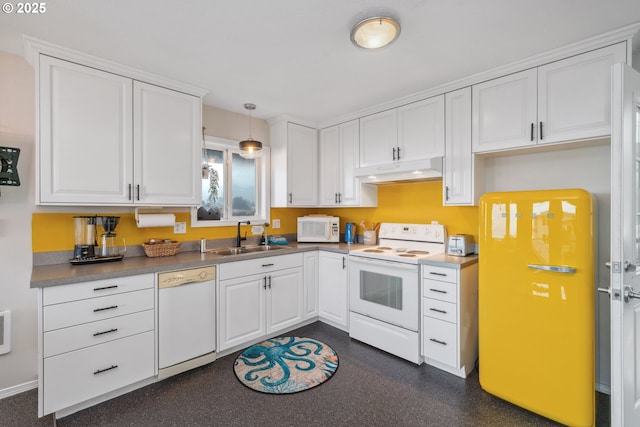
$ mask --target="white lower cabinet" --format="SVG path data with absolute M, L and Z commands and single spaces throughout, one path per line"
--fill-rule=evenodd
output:
M 426 265 L 422 265 L 422 354 L 425 358 L 426 363 L 453 374 L 464 378 L 474 369 L 478 354 L 478 317 L 477 298 L 478 264 L 474 263 L 465 267 L 459 268 Z
M 295 325 L 303 320 L 303 299 L 304 295 L 303 254 L 290 254 L 235 262 L 219 264 L 218 313 L 219 334 L 218 351 L 223 351 Z
M 349 311 L 348 302 L 348 255 L 344 254 L 320 251 L 318 261 L 319 276 L 318 309 L 320 320 L 343 330 L 348 331 L 348 318 Z
M 303 318 L 306 320 L 318 316 L 318 300 L 319 268 L 319 251 L 304 252 L 304 299 Z
M 141 275 L 49 287 L 39 290 L 39 416 L 63 410 L 154 376 L 156 372 L 155 313 L 155 282 L 153 274 Z

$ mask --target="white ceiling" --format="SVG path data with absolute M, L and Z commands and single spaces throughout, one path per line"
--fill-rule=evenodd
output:
M 253 116 L 266 119 L 287 113 L 317 124 L 506 64 L 640 21 L 640 0 L 217 0 L 51 0 L 46 2 L 47 11 L 40 15 L 0 14 L 0 50 L 21 54 L 23 34 L 208 89 L 204 102 L 226 110 L 244 112 L 242 105 L 247 102 L 258 104 Z M 393 44 L 377 51 L 360 50 L 351 44 L 349 36 L 352 25 L 366 16 L 389 12 L 399 19 L 402 27 L 400 38 Z

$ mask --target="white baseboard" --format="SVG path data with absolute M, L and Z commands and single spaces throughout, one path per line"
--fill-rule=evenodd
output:
M 24 392 L 38 387 L 38 383 L 37 379 L 32 381 L 2 389 L 0 391 L 0 399 L 2 399 Z

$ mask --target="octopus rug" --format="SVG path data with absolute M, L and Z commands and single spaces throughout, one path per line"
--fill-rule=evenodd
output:
M 265 393 L 278 394 L 290 394 L 310 389 L 319 385 L 331 378 L 338 368 L 339 358 L 335 351 L 325 343 L 310 338 L 298 337 L 278 337 L 261 342 L 246 349 L 237 357 L 234 363 L 234 372 L 241 383 L 254 390 Z

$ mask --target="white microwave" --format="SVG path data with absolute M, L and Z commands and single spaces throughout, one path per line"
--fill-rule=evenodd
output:
M 340 221 L 339 217 L 321 216 L 306 216 L 297 218 L 297 242 L 339 242 Z

